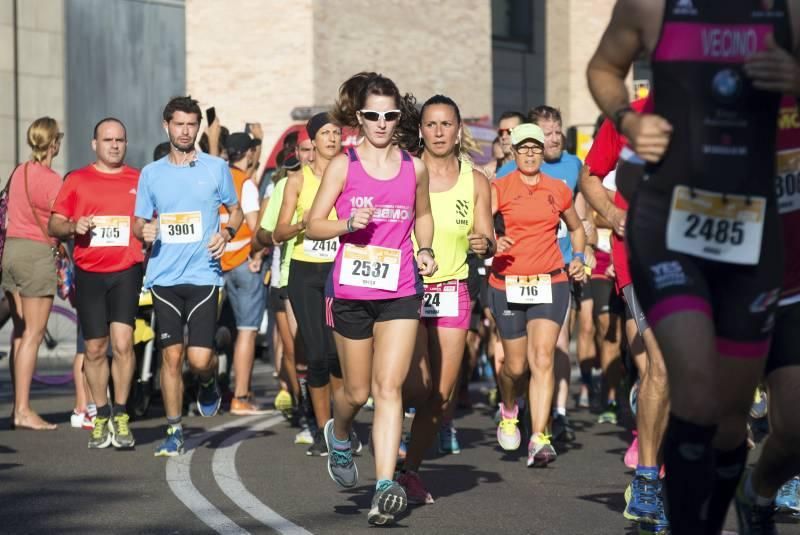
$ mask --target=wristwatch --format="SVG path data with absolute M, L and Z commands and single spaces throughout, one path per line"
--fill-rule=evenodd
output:
M 226 226 L 225 229 L 228 232 L 229 236 L 229 241 L 233 239 L 234 238 L 236 234 L 236 230 L 232 227 L 230 226 Z
M 418 255 L 424 251 L 429 253 L 431 257 L 435 259 L 435 255 L 433 249 L 429 247 L 423 247 L 425 248 L 420 248 L 418 251 Z

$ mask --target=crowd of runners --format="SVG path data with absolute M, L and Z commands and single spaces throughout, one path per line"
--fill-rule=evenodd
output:
M 195 408 L 201 416 L 215 416 L 222 404 L 216 349 L 220 304 L 227 300 L 235 326 L 231 414 L 256 414 L 263 410 L 252 396 L 251 381 L 257 333 L 267 308 L 275 326 L 273 350 L 280 389 L 274 404 L 298 430 L 294 442 L 307 446 L 308 456 L 326 456 L 327 473 L 342 488 L 359 484 L 356 456 L 368 442 L 377 476 L 368 523 L 387 525 L 410 504 L 434 504 L 422 465 L 430 446 L 454 455 L 460 451 L 454 410 L 478 364 L 485 360 L 499 448 L 515 451 L 527 440 L 527 467 L 545 467 L 557 461 L 559 445 L 577 439 L 568 412 L 599 406 L 598 424 L 619 425 L 622 407 L 631 406 L 636 426 L 623 462 L 635 472 L 625 492 L 625 517 L 656 533 L 719 534 L 732 501 L 742 533 L 775 533 L 775 513 L 800 513 L 800 348 L 792 328 L 800 323 L 800 242 L 793 232 L 800 219 L 800 131 L 796 96 L 800 94 L 800 4 L 787 0 L 730 2 L 620 0 L 587 72 L 590 91 L 604 114 L 585 162 L 566 152 L 560 110 L 551 104 L 502 114 L 498 120 L 495 159 L 485 166 L 474 163 L 475 145 L 454 98 L 440 94 L 418 101 L 381 73 L 363 72 L 344 80 L 329 112 L 319 113 L 283 142 L 276 169 L 260 173 L 261 129 L 224 134 L 216 117 L 198 142 L 204 113 L 191 97 L 174 97 L 163 109 L 163 127 L 169 141 L 141 171 L 125 166 L 126 128 L 116 117 L 100 119 L 91 137 L 97 161 L 61 179 L 51 168 L 63 135 L 53 118 L 37 119 L 27 131 L 32 158 L 14 169 L 0 207 L 8 210 L 1 276 L 14 321 L 15 427 L 53 429 L 29 405 L 31 377 L 58 281 L 53 259 L 58 240 L 74 242 L 75 279 L 72 297 L 86 344 L 82 368 L 93 409 L 79 402 L 76 425 L 91 427 L 88 448 L 135 446 L 126 406 L 134 371 L 133 332 L 141 292 L 152 295 L 161 360 L 160 382 L 168 427 L 155 456 L 183 454 L 184 369 L 197 378 Z M 630 102 L 624 79 L 632 62 L 644 54 L 654 71 L 649 98 Z M 766 395 L 770 429 L 755 467 L 747 468 L 750 413 L 760 416 Z M 352 423 L 364 406 L 373 411 L 370 436 L 358 437 Z M 342 128 L 358 129 L 359 143 L 342 149 Z M 573 361 L 581 383 L 570 389 Z

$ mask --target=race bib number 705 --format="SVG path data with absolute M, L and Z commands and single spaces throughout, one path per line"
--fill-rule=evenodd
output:
M 92 219 L 94 226 L 91 233 L 90 247 L 128 246 L 130 238 L 130 216 L 100 216 L 96 215 Z

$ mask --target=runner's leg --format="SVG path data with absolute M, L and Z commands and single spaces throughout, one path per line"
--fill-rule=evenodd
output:
M 397 319 L 375 323 L 374 330 L 374 347 L 371 383 L 372 394 L 375 401 L 375 411 L 373 421 L 373 433 L 377 480 L 392 480 L 396 466 L 397 454 L 401 439 L 403 418 L 402 401 L 402 387 L 409 370 L 414 348 L 419 320 Z

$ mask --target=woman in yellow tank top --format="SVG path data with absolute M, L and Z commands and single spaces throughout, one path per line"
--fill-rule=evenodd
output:
M 296 238 L 289 269 L 288 296 L 296 317 L 299 335 L 302 339 L 308 363 L 307 382 L 317 425 L 314 435 L 314 441 L 306 453 L 312 456 L 321 456 L 327 452 L 322 430 L 331 413 L 331 385 L 335 390 L 342 387 L 340 366 L 331 329 L 326 325 L 324 289 L 338 249 L 338 239 L 316 241 L 305 238 L 305 229 L 309 212 L 319 187 L 321 179 L 331 160 L 341 152 L 341 128 L 333 123 L 327 113 L 320 113 L 311 118 L 306 127 L 314 148 L 314 160 L 308 165 L 304 165 L 301 173 L 291 174 L 286 183 L 281 208 L 273 235 L 275 241 L 281 242 Z M 336 212 L 332 210 L 328 219 L 337 219 Z
M 417 408 L 403 470 L 398 482 L 405 487 L 410 503 L 434 503 L 417 472 L 425 452 L 432 443 L 452 400 L 464 353 L 472 306 L 467 285 L 468 272 L 467 254 L 471 251 L 482 257 L 492 257 L 495 247 L 491 211 L 491 194 L 487 177 L 474 169 L 468 159 L 459 157 L 465 152 L 460 112 L 453 99 L 437 94 L 426 101 L 421 110 L 419 131 L 423 148 L 421 158 L 429 170 L 430 180 L 429 188 L 434 224 L 433 248 L 439 268 L 433 276 L 424 278 L 425 288 L 421 323 L 418 333 L 417 353 L 404 386 L 404 403 Z M 455 433 L 451 422 L 444 433 Z

